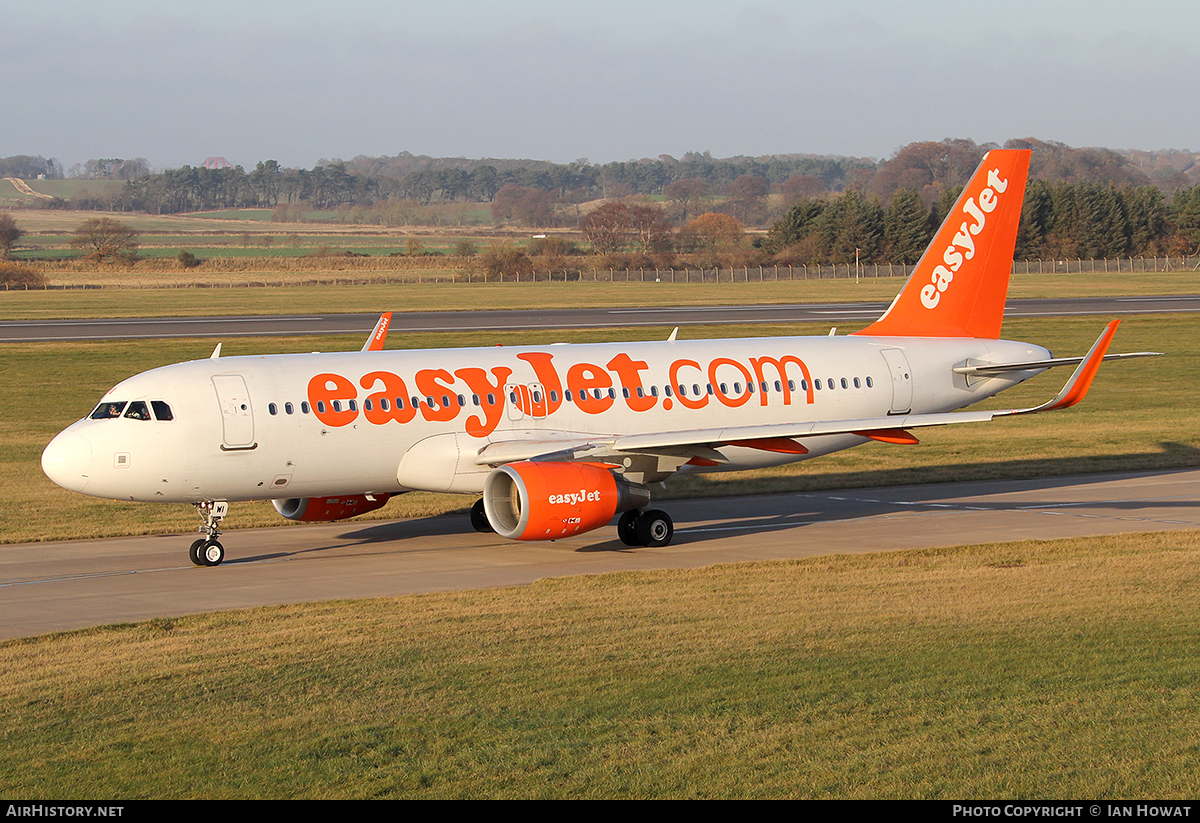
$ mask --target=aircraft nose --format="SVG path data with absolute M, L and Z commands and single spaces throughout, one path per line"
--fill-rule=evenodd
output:
M 41 462 L 44 473 L 56 484 L 71 491 L 82 492 L 89 480 L 92 469 L 92 450 L 91 443 L 79 433 L 68 429 L 58 434 L 43 451 Z

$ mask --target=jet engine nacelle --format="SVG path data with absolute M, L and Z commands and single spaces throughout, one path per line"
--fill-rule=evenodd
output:
M 392 494 L 374 494 L 372 495 L 349 495 L 332 497 L 276 499 L 271 501 L 279 514 L 290 520 L 308 522 L 333 521 L 345 519 L 381 508 L 390 498 Z
M 506 538 L 524 540 L 551 540 L 590 531 L 607 523 L 615 514 L 644 506 L 651 498 L 646 486 L 630 483 L 604 464 L 539 462 L 515 462 L 496 469 L 485 478 L 483 500 L 488 520 L 496 532 Z

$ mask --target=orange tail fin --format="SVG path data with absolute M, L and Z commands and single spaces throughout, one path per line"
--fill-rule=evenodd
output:
M 875 323 L 854 334 L 876 336 L 999 338 L 1031 153 L 1027 150 L 994 150 L 987 153 L 898 296 L 886 312 Z

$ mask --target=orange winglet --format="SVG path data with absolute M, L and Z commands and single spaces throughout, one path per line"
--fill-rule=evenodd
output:
M 789 438 L 760 438 L 756 439 L 727 441 L 726 445 L 743 447 L 776 453 L 801 455 L 809 453 L 808 449 L 801 444 Z
M 1109 323 L 1105 331 L 1093 346 L 1087 357 L 1060 396 L 1044 410 L 1053 410 L 1071 407 L 1079 402 L 1085 397 L 1098 370 L 1109 346 L 1121 321 L 1117 319 Z
M 392 311 L 381 314 L 380 318 L 367 341 L 364 345 L 361 351 L 379 351 L 383 349 L 392 317 Z
M 920 441 L 913 435 L 909 432 L 903 429 L 879 429 L 881 430 L 857 431 L 851 433 L 876 441 L 891 444 L 906 445 L 917 445 Z

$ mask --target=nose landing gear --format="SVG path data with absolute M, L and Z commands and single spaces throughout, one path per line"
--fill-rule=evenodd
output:
M 228 501 L 208 501 L 195 504 L 196 510 L 205 523 L 199 530 L 207 535 L 193 542 L 189 549 L 189 558 L 195 566 L 217 566 L 224 560 L 225 554 L 224 548 L 217 538 L 220 533 L 219 524 L 228 512 Z

